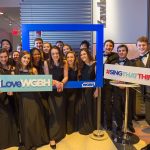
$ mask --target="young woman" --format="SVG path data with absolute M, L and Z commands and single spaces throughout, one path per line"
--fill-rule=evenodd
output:
M 9 40 L 5 39 L 4 38 L 1 42 L 1 47 L 6 49 L 9 53 L 12 52 L 13 48 L 11 42 Z
M 19 62 L 19 60 L 20 52 L 16 51 L 12 51 L 12 55 L 10 61 L 12 65 L 17 67 L 17 66 Z
M 83 88 L 81 91 L 81 98 L 78 102 L 77 107 L 77 113 L 78 111 L 77 118 L 78 119 L 77 121 L 78 129 L 81 134 L 87 134 L 91 133 L 94 129 L 94 119 L 93 115 L 94 109 L 94 95 L 95 89 L 93 88 Z M 79 77 L 81 81 L 95 80 L 95 67 L 96 63 L 93 59 L 93 58 L 90 53 L 88 49 L 81 49 L 79 53 L 79 71 L 80 77 Z
M 77 98 L 78 94 L 77 93 L 77 89 L 65 89 L 65 94 L 67 115 L 67 134 L 70 134 L 74 132 L 75 130 L 75 105 Z M 71 51 L 70 51 L 66 54 L 66 58 L 68 65 L 69 69 L 68 70 L 68 81 L 77 81 L 78 79 L 78 69 L 76 57 L 75 52 Z
M 70 45 L 66 44 L 64 44 L 63 49 L 63 55 L 66 57 L 67 52 L 72 51 L 72 49 Z
M 49 139 L 47 134 L 46 125 L 43 113 L 43 109 L 41 101 L 41 97 L 39 92 L 18 92 L 19 106 L 19 118 L 21 135 L 22 143 L 24 146 L 25 150 L 33 150 L 40 146 L 44 145 L 48 143 Z M 30 54 L 26 51 L 22 51 L 22 52 L 20 55 L 20 66 L 18 72 L 18 74 L 23 75 L 34 75 L 38 74 L 37 70 L 35 68 L 31 67 L 30 63 L 31 58 Z
M 18 146 L 19 143 L 18 136 L 17 128 L 13 111 L 10 103 L 10 99 L 13 93 L 11 92 L 1 92 L 0 90 L 0 149 L 3 149 L 14 146 Z M 0 50 L 0 75 L 7 75 L 14 74 L 14 69 L 11 65 L 10 66 L 8 62 L 9 56 L 9 54 L 7 50 L 3 48 L 3 49 Z
M 33 67 L 37 69 L 38 74 L 48 74 L 48 72 L 46 71 L 48 71 L 48 67 L 47 62 L 43 60 L 41 52 L 39 49 L 34 47 L 35 48 L 32 48 L 30 52 L 31 56 L 31 61 L 33 62 L 31 62 L 33 66 Z M 47 67 L 47 70 L 44 70 L 46 69 Z
M 49 67 L 49 73 L 51 74 L 53 78 L 53 82 L 57 89 L 55 89 L 51 92 L 50 92 L 48 101 L 49 103 L 51 113 L 50 120 L 50 124 L 49 133 L 51 141 L 50 140 L 50 145 L 52 148 L 56 148 L 56 142 L 60 140 L 65 137 L 66 131 L 66 125 L 65 110 L 66 112 L 65 105 L 65 100 L 63 96 L 63 88 L 64 84 L 68 81 L 68 66 L 66 62 L 67 61 L 64 61 L 60 51 L 59 47 L 55 46 L 51 48 L 50 55 L 50 59 L 48 63 Z
M 45 62 L 42 58 L 42 55 L 40 50 L 37 48 L 32 48 L 30 52 L 31 56 L 32 63 L 33 67 L 37 69 L 38 74 L 44 75 L 45 74 L 49 74 L 48 65 L 46 60 Z M 42 97 L 42 99 L 41 100 L 44 108 L 44 112 L 43 112 L 44 114 L 47 126 L 47 130 L 48 129 L 49 117 L 49 113 L 48 98 L 49 92 L 43 92 L 45 91 L 41 92 L 40 93 Z
M 49 59 L 50 51 L 52 47 L 51 43 L 45 42 L 43 45 L 43 54 L 44 60 L 48 60 Z

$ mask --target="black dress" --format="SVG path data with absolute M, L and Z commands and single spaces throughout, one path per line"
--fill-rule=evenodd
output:
M 41 100 L 43 107 L 43 112 L 47 127 L 47 131 L 48 131 L 49 125 L 49 117 L 50 113 L 48 101 L 49 92 L 45 91 L 41 91 L 40 94 L 42 98 Z M 36 68 L 39 75 L 44 75 L 44 61 L 39 61 L 38 65 L 33 64 L 33 67 Z
M 41 101 L 41 96 L 39 92 L 18 92 L 17 95 L 18 95 L 19 103 L 19 115 L 20 129 L 22 142 L 27 150 L 34 146 L 34 147 L 38 147 L 46 144 L 49 143 L 48 133 L 47 132 L 46 128 L 46 124 L 43 113 L 43 109 Z M 19 74 L 28 75 L 30 74 L 28 70 L 24 71 L 21 71 L 20 69 Z
M 18 135 L 17 128 L 14 115 L 10 102 L 10 96 L 7 95 L 7 93 L 1 93 L 0 96 L 0 149 L 3 149 L 14 146 L 18 146 L 19 142 L 18 139 Z M 9 70 L 7 70 L 0 68 L 0 74 L 2 75 L 11 74 L 11 71 Z
M 57 142 L 61 140 L 61 139 L 65 137 L 66 133 L 66 117 L 65 101 L 64 97 L 63 92 L 59 92 L 59 94 L 56 89 L 53 89 L 53 91 L 49 93 L 49 97 L 48 100 L 50 108 L 51 115 L 50 116 L 49 132 L 50 138 L 51 140 L 55 140 Z M 62 80 L 64 76 L 64 68 L 59 66 L 55 66 L 54 64 L 53 68 L 50 68 L 49 66 L 49 72 L 52 76 L 53 78 L 53 80 L 62 81 Z
M 73 89 L 75 88 L 71 89 L 65 89 L 64 92 L 66 103 L 66 111 L 67 121 L 66 119 L 67 123 L 67 134 L 70 134 L 74 132 L 75 130 L 75 105 L 77 98 L 78 94 L 77 96 L 77 89 Z M 68 73 L 68 81 L 77 81 L 77 77 L 78 71 L 71 68 L 69 68 Z
M 94 113 L 92 112 L 96 111 L 94 109 L 94 98 L 93 93 L 94 95 L 95 88 L 82 88 L 81 90 L 80 97 L 81 97 L 77 103 L 76 108 L 76 124 L 77 130 L 82 134 L 86 134 L 84 135 L 91 133 L 94 129 Z M 81 71 L 81 79 L 82 81 L 95 80 L 95 64 L 94 62 L 91 66 L 84 64 L 84 66 L 82 70 Z

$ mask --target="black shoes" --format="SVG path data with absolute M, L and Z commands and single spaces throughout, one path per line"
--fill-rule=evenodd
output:
M 26 147 L 22 145 L 20 146 L 19 146 L 18 150 L 27 150 L 24 148 Z
M 56 149 L 56 145 L 55 141 L 50 141 L 50 147 L 54 150 Z
M 36 147 L 33 147 L 29 150 L 36 150 Z
M 148 145 L 140 149 L 143 150 L 150 150 L 150 144 L 148 144 Z
M 133 133 L 135 133 L 135 128 L 134 130 L 133 126 L 128 126 L 128 130 Z
M 50 143 L 50 147 L 54 150 L 56 149 L 56 144 L 52 145 Z

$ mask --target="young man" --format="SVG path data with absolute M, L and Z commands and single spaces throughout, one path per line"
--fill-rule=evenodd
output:
M 83 40 L 85 41 L 82 41 L 80 45 L 80 49 L 87 48 L 85 49 L 89 49 L 90 45 L 90 44 L 87 40 Z
M 121 132 L 122 130 L 123 121 L 123 117 L 125 105 L 125 88 L 118 87 L 114 87 L 114 110 L 115 118 L 117 125 L 117 132 Z M 120 45 L 117 47 L 117 51 L 119 56 L 119 60 L 117 62 L 118 65 L 129 66 L 133 66 L 133 62 L 128 59 L 127 57 L 128 51 L 128 47 L 125 45 Z M 133 111 L 134 105 L 133 107 L 135 96 L 135 91 L 134 91 L 131 89 L 129 89 L 129 96 L 128 113 L 128 119 L 127 126 L 129 130 L 129 131 L 134 132 L 135 132 L 134 128 L 133 127 L 132 121 L 133 117 Z
M 63 41 L 56 41 L 56 47 L 57 45 L 60 49 L 63 54 L 63 50 L 64 42 Z
M 102 111 L 101 115 L 102 119 L 101 118 L 102 122 L 102 125 L 107 127 L 105 128 L 108 130 L 112 130 L 112 99 L 113 87 L 109 84 L 110 80 L 106 79 L 104 81 L 104 85 L 102 89 Z M 103 63 L 106 64 L 115 64 L 117 62 L 118 58 L 118 54 L 114 52 L 112 52 L 114 47 L 114 42 L 111 40 L 106 40 L 104 43 L 104 48 L 103 59 Z M 106 122 L 106 125 L 104 125 L 104 122 Z
M 36 38 L 34 41 L 34 47 L 38 48 L 42 53 L 43 46 L 43 42 L 42 38 Z
M 135 63 L 136 61 L 136 66 L 139 67 L 141 67 L 150 68 L 150 52 L 148 46 L 148 38 L 143 36 L 141 38 L 140 36 L 137 40 L 137 44 L 136 45 L 138 50 L 140 54 L 140 56 L 136 59 Z M 145 103 L 145 110 L 146 120 L 149 125 L 150 125 L 150 86 L 141 86 L 142 90 L 142 93 L 144 97 Z

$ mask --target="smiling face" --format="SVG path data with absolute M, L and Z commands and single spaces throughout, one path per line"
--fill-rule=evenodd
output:
M 36 40 L 34 46 L 40 50 L 43 48 L 43 42 L 41 40 L 37 40 L 37 42 Z
M 44 43 L 43 46 L 43 52 L 48 53 L 50 52 L 51 47 L 49 43 Z
M 54 48 L 52 48 L 51 51 L 51 56 L 54 62 L 58 62 L 60 58 L 60 57 L 58 49 Z
M 23 67 L 27 67 L 30 62 L 30 54 L 27 54 L 23 55 L 21 59 L 21 63 Z
M 33 54 L 33 61 L 35 62 L 39 62 L 41 58 L 41 55 L 39 51 L 35 49 L 35 51 L 34 49 L 32 56 Z
M 146 42 L 138 41 L 136 47 L 137 45 L 138 52 L 139 50 L 140 55 L 145 55 L 143 54 L 147 53 L 148 49 L 148 44 Z
M 121 47 L 117 50 L 118 52 L 119 58 L 121 59 L 125 59 L 126 58 L 128 53 L 125 47 Z
M 13 53 L 12 57 L 14 61 L 18 62 L 19 60 L 19 52 L 13 52 Z
M 105 55 L 106 54 L 110 54 L 112 51 L 114 47 L 112 43 L 110 42 L 106 42 L 104 46 Z
M 88 56 L 86 51 L 82 50 L 80 54 L 80 57 L 83 62 L 88 62 L 89 60 Z
M 68 65 L 71 66 L 74 64 L 75 60 L 75 55 L 72 53 L 68 53 L 66 58 L 67 58 Z
M 9 45 L 8 41 L 3 41 L 2 44 L 2 48 L 4 48 L 8 50 L 9 52 L 10 47 L 10 43 Z
M 70 47 L 66 45 L 64 46 L 63 47 L 63 53 L 66 57 L 67 52 L 71 51 Z
M 59 50 L 62 50 L 64 45 L 62 42 L 57 42 L 56 45 L 57 46 L 61 49 Z
M 9 58 L 7 53 L 5 51 L 4 53 L 0 53 L 0 62 L 2 65 L 6 65 L 8 61 L 8 57 Z

